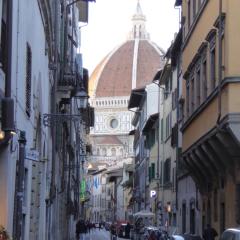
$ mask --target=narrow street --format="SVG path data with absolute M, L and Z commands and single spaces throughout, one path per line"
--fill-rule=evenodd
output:
M 110 240 L 110 232 L 105 230 L 106 229 L 100 229 L 102 230 L 96 229 L 92 230 L 91 230 L 90 234 L 86 234 L 83 240 Z M 117 240 L 125 240 L 122 238 L 117 238 Z

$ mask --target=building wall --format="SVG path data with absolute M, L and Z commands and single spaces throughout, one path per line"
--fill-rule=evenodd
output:
M 194 220 L 195 230 L 195 234 L 200 235 L 202 234 L 202 216 L 201 211 L 202 213 L 201 204 L 201 198 L 200 194 L 196 188 L 195 184 L 191 177 L 189 175 L 178 180 L 178 207 L 177 228 L 177 232 L 180 233 L 185 233 L 183 232 L 190 233 L 191 231 L 190 226 L 190 222 Z M 191 203 L 193 203 L 193 207 L 195 214 L 195 219 L 190 219 L 190 215 Z M 186 217 L 185 223 L 185 228 L 184 226 L 183 227 L 184 223 L 183 217 L 184 213 L 183 207 L 184 203 L 186 207 L 185 217 Z
M 223 5 L 222 11 L 226 15 L 223 19 L 224 29 L 221 39 L 222 45 L 222 61 L 223 67 L 222 72 L 222 86 L 219 87 L 219 38 L 219 29 L 217 25 L 219 18 L 219 5 L 220 1 L 214 0 L 209 1 L 203 1 L 194 21 L 193 19 L 189 29 L 188 3 L 194 1 L 182 1 L 182 13 L 185 18 L 183 44 L 183 72 L 185 81 L 182 89 L 185 100 L 185 115 L 183 127 L 183 149 L 184 157 L 206 144 L 215 139 L 210 137 L 224 133 L 218 128 L 229 116 L 235 116 L 234 124 L 239 125 L 239 98 L 236 96 L 239 91 L 239 80 L 240 70 L 236 63 L 236 59 L 239 53 L 239 49 L 238 45 L 240 37 L 236 24 L 239 20 L 239 12 L 240 2 L 235 0 L 233 1 L 222 1 Z M 239 179 L 230 177 L 234 174 L 239 175 L 237 172 L 233 173 L 232 168 L 236 169 L 236 162 L 232 156 L 232 150 L 229 151 L 228 145 L 237 145 L 236 152 L 239 152 L 239 132 L 236 130 L 228 131 L 228 123 L 231 129 L 231 120 L 226 124 L 225 133 L 228 137 L 220 149 L 215 145 L 212 149 L 217 153 L 221 151 L 220 155 L 216 154 L 212 156 L 216 168 L 221 165 L 220 159 L 228 163 L 225 167 L 222 177 L 219 169 L 214 175 L 221 176 L 209 181 L 208 186 L 205 190 L 201 192 L 202 200 L 200 208 L 202 217 L 202 229 L 207 223 L 211 223 L 217 230 L 220 234 L 226 227 L 235 226 L 239 220 L 236 213 L 238 208 L 236 202 L 238 198 L 238 187 Z M 196 69 L 199 54 L 201 56 L 204 47 L 206 51 L 207 69 L 207 92 L 206 97 L 201 96 L 200 104 L 196 107 L 196 95 L 194 100 L 195 108 L 188 115 L 187 106 L 189 101 L 187 101 L 187 84 L 191 85 L 191 79 L 192 69 Z M 211 51 L 215 47 L 215 62 L 211 64 Z M 213 87 L 213 78 L 210 71 L 215 67 L 215 81 Z M 202 166 L 207 162 L 207 156 L 200 158 Z M 191 157 L 186 160 L 193 166 L 196 162 L 191 161 Z M 195 178 L 198 174 L 196 170 L 191 173 Z M 202 175 L 200 182 L 204 180 Z M 237 157 L 240 153 L 235 153 Z M 219 180 L 221 184 L 216 184 Z M 225 151 L 225 155 L 221 154 Z M 191 20 L 193 15 L 191 13 Z M 192 93 L 190 92 L 190 98 Z
M 12 97 L 14 101 L 15 124 L 16 128 L 26 132 L 27 149 L 33 148 L 40 153 L 40 160 L 47 156 L 47 150 L 43 151 L 43 144 L 47 145 L 48 130 L 41 127 L 41 141 L 36 147 L 36 129 L 39 127 L 37 123 L 39 114 L 45 113 L 49 111 L 49 82 L 48 59 L 48 55 L 45 48 L 46 44 L 44 28 L 38 4 L 36 1 L 13 1 L 13 39 L 12 72 Z M 34 163 L 30 160 L 25 159 L 25 171 L 28 172 L 27 178 L 25 178 L 27 189 L 24 196 L 24 205 L 23 212 L 25 213 L 24 228 L 24 239 L 31 239 L 30 230 L 33 230 L 34 234 L 45 233 L 45 215 L 40 216 L 40 211 L 45 213 L 45 180 L 46 178 L 45 163 L 41 162 Z M 14 199 L 16 168 L 16 162 L 18 158 L 18 135 L 15 135 L 8 147 L 1 152 L 2 157 L 0 158 L 1 166 L 1 192 L 5 194 L 0 197 L 2 211 L 0 223 L 7 227 L 8 230 L 11 234 L 13 230 Z M 27 42 L 30 45 L 32 54 L 31 89 L 31 115 L 29 119 L 25 112 L 25 97 L 26 61 L 26 52 Z M 37 204 L 32 206 L 31 203 L 34 203 L 31 194 L 32 190 L 37 190 Z M 29 228 L 32 224 L 31 216 L 37 216 L 34 229 Z M 32 179 L 36 179 L 39 188 L 35 189 Z M 34 164 L 38 169 L 36 173 L 32 170 Z M 40 239 L 44 239 L 43 234 Z

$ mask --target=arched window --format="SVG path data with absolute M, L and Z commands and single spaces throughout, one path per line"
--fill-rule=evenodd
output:
M 112 156 L 116 156 L 116 149 L 114 148 L 111 149 L 111 154 Z
M 191 199 L 190 204 L 190 232 L 191 234 L 195 234 L 195 199 Z
M 186 203 L 184 200 L 182 203 L 182 232 L 183 234 L 186 233 Z
M 100 154 L 100 149 L 98 147 L 97 152 L 97 154 L 95 155 L 99 156 Z
M 123 156 L 123 149 L 120 149 L 120 155 Z
M 106 148 L 103 148 L 102 151 L 102 155 L 105 156 L 107 155 L 107 151 Z

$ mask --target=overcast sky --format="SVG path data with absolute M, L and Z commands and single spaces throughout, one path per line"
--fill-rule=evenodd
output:
M 83 55 L 83 66 L 89 69 L 89 74 L 91 74 L 94 69 L 101 60 L 113 49 L 125 41 L 128 34 L 132 27 L 131 17 L 135 12 L 137 4 L 137 0 L 96 0 L 96 2 L 89 2 L 89 22 L 86 26 L 82 27 L 81 34 L 81 51 Z M 150 39 L 165 50 L 169 47 L 174 37 L 174 33 L 178 31 L 179 27 L 179 10 L 174 8 L 175 0 L 140 0 L 142 10 L 147 19 L 146 26 L 147 30 L 150 34 Z

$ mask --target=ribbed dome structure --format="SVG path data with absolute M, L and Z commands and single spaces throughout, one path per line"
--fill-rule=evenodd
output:
M 149 36 L 145 29 L 145 23 L 146 19 L 143 14 L 139 3 L 138 2 L 136 12 L 132 17 L 133 25 L 132 31 L 129 33 L 128 40 L 116 48 L 107 55 L 94 70 L 90 78 L 89 88 L 90 90 L 89 95 L 95 98 L 108 97 L 129 96 L 132 89 L 142 87 L 151 82 L 158 69 L 163 68 L 163 59 L 164 51 L 154 43 L 150 41 Z

